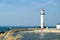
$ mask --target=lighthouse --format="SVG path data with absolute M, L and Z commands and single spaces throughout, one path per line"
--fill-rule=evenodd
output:
M 45 23 L 44 22 L 44 18 L 45 12 L 44 14 L 44 9 L 42 9 L 40 10 L 41 22 L 41 27 L 43 30 Z

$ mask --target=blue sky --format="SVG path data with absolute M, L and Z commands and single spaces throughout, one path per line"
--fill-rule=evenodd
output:
M 44 8 L 46 16 L 45 14 L 45 25 L 48 26 L 54 26 L 58 23 L 60 22 L 60 0 L 0 0 L 0 25 L 3 26 L 37 26 L 38 25 L 39 27 L 40 23 L 40 12 L 41 8 Z

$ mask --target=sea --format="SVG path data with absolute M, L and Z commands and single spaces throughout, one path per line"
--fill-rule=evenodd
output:
M 0 26 L 0 32 L 4 32 L 9 30 L 10 29 L 14 29 L 19 28 L 23 29 L 23 28 L 27 29 L 25 28 L 42 28 L 39 26 Z M 47 28 L 56 28 L 56 26 L 47 26 L 43 28 L 49 27 Z
M 21 32 L 17 32 L 11 35 L 11 36 L 16 37 L 18 33 L 19 34 L 23 37 L 19 39 L 19 38 L 16 40 L 60 40 L 60 33 L 43 33 L 37 32 L 39 33 L 33 32 L 27 32 L 19 31 Z M 29 28 L 40 28 L 40 26 L 0 26 L 0 32 L 4 32 L 9 31 L 9 30 L 18 28 L 22 29 L 26 28 L 24 29 Z M 54 26 L 48 26 L 48 28 L 57 28 Z

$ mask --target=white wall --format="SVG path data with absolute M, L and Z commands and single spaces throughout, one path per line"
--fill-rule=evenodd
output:
M 56 28 L 59 29 L 60 29 L 60 25 L 56 25 Z

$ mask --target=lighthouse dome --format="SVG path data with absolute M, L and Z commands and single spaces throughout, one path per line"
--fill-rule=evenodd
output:
M 44 11 L 43 7 L 41 10 L 42 11 Z
M 45 15 L 44 10 L 45 9 L 41 9 L 40 13 L 41 11 L 40 15 Z

